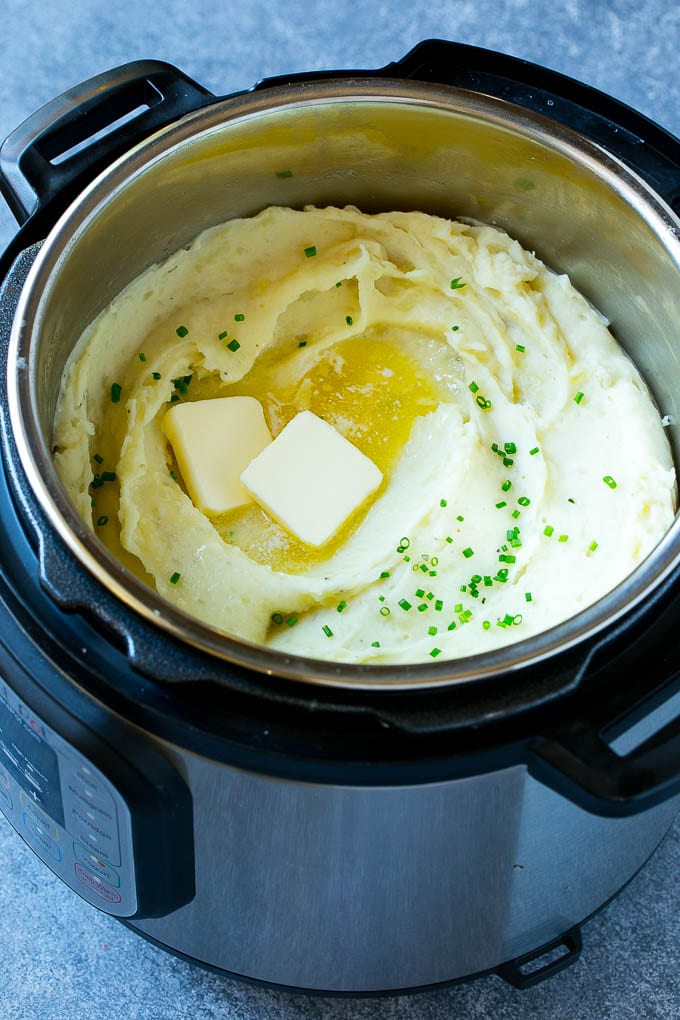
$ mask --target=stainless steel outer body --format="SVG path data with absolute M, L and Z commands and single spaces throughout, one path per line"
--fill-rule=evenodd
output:
M 163 750 L 179 768 L 192 790 L 195 808 L 196 896 L 191 903 L 165 918 L 132 922 L 132 926 L 168 947 L 201 962 L 250 978 L 300 988 L 341 992 L 368 992 L 418 987 L 473 975 L 543 946 L 589 916 L 619 890 L 650 856 L 680 808 L 678 799 L 627 819 L 601 818 L 584 811 L 535 780 L 520 766 L 465 779 L 426 785 L 383 787 L 334 786 L 286 780 L 241 771 L 165 746 Z
M 342 81 L 273 88 L 218 103 L 183 119 L 131 151 L 85 191 L 49 235 L 22 293 L 9 355 L 9 400 L 13 429 L 26 475 L 56 530 L 83 565 L 128 606 L 166 632 L 222 658 L 269 673 L 340 686 L 433 686 L 514 670 L 565 649 L 612 623 L 674 570 L 680 559 L 677 521 L 645 563 L 609 596 L 552 631 L 503 650 L 452 663 L 433 663 L 417 667 L 351 667 L 286 657 L 228 638 L 171 606 L 117 564 L 78 516 L 55 474 L 51 456 L 51 429 L 64 364 L 85 327 L 142 270 L 188 242 L 204 228 L 232 217 L 253 214 L 270 203 L 296 206 L 352 203 L 368 211 L 398 208 L 483 219 L 508 230 L 558 272 L 564 272 L 612 321 L 616 334 L 644 374 L 664 414 L 677 418 L 680 390 L 680 226 L 674 214 L 645 183 L 612 156 L 571 131 L 509 103 L 460 89 L 395 81 Z M 678 458 L 676 426 L 668 430 Z

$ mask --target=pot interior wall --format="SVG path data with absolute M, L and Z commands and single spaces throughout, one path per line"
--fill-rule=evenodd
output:
M 378 95 L 374 83 L 370 92 L 349 89 L 341 95 L 308 97 L 287 89 L 222 102 L 187 119 L 136 150 L 101 180 L 56 230 L 54 253 L 46 263 L 41 302 L 33 327 L 31 379 L 38 429 L 48 450 L 62 367 L 83 329 L 138 273 L 186 243 L 204 228 L 232 217 L 254 214 L 267 205 L 354 204 L 366 211 L 417 209 L 452 217 L 475 217 L 503 227 L 556 271 L 568 273 L 577 287 L 611 320 L 615 333 L 644 374 L 663 413 L 677 416 L 680 369 L 680 246 L 671 221 L 655 211 L 646 188 L 604 155 L 598 163 L 591 148 L 555 125 L 498 101 L 448 90 L 410 86 L 408 97 Z

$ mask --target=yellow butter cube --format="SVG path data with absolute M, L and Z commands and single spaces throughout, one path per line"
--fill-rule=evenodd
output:
M 195 505 L 204 513 L 215 515 L 251 502 L 251 497 L 240 481 L 241 471 L 272 441 L 260 401 L 248 396 L 235 396 L 175 404 L 164 416 L 161 427 L 170 442 L 188 492 Z
M 381 484 L 383 474 L 374 463 L 329 424 L 311 412 L 305 411 L 295 416 L 270 445 L 265 448 L 241 474 L 241 481 L 254 498 L 282 527 L 305 543 L 314 546 L 321 546 L 334 535 L 347 519 Z

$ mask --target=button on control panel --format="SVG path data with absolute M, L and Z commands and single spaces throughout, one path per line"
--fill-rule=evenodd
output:
M 59 877 L 91 903 L 116 916 L 131 917 L 138 910 L 130 812 L 122 796 L 102 772 L 36 715 L 0 676 L 0 809 L 35 852 Z

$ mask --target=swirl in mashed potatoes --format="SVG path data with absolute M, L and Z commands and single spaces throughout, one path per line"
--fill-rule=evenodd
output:
M 500 230 L 408 211 L 368 216 L 354 209 L 268 209 L 257 216 L 216 226 L 129 285 L 86 331 L 66 368 L 55 425 L 55 465 L 82 517 L 120 560 L 182 610 L 231 635 L 292 653 L 353 663 L 396 663 L 458 658 L 520 640 L 562 622 L 612 590 L 646 557 L 671 524 L 675 507 L 675 473 L 660 417 L 636 368 L 614 340 L 602 318 L 572 286 Z M 191 501 L 160 423 L 173 403 L 235 395 L 252 395 L 260 401 L 273 437 L 300 411 L 312 410 L 375 462 L 384 475 L 381 487 L 323 548 L 304 546 L 255 503 L 210 518 Z

